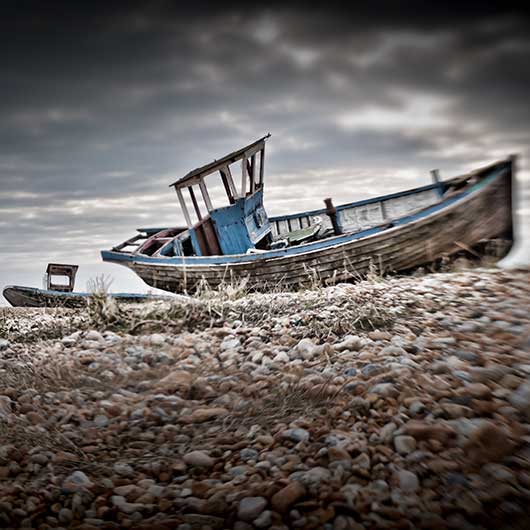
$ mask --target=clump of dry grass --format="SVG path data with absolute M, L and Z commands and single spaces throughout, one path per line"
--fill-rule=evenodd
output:
M 109 294 L 109 289 L 112 281 L 104 276 L 99 276 L 94 279 L 89 281 L 88 288 L 90 296 L 87 302 L 87 310 L 90 323 L 93 327 L 106 329 L 120 322 L 124 319 L 124 312 L 121 306 Z
M 296 292 L 282 290 L 277 286 L 267 293 L 249 292 L 247 282 L 225 283 L 216 291 L 204 285 L 197 297 L 172 301 L 157 301 L 140 304 L 123 304 L 108 296 L 109 283 L 102 277 L 93 282 L 86 309 L 69 310 L 65 309 L 47 310 L 37 310 L 40 318 L 19 320 L 14 316 L 0 321 L 0 332 L 10 340 L 14 337 L 22 337 L 24 341 L 53 339 L 62 337 L 76 330 L 88 329 L 109 330 L 134 334 L 152 332 L 177 333 L 205 329 L 240 322 L 246 325 L 268 325 L 276 319 L 290 319 L 290 327 L 297 329 L 300 336 L 310 336 L 324 339 L 333 336 L 340 336 L 357 331 L 392 327 L 396 315 L 386 301 L 380 298 L 384 289 L 350 289 L 346 286 L 328 287 L 317 286 Z
M 106 388 L 104 383 L 94 378 L 87 377 L 86 372 L 78 362 L 49 356 L 43 358 L 35 357 L 28 353 L 24 356 L 19 356 L 15 359 L 5 360 L 0 363 L 0 394 L 15 395 L 20 395 L 30 391 L 39 396 L 51 392 L 69 391 L 84 388 L 103 390 L 109 390 L 109 384 Z M 26 417 L 12 414 L 0 422 L 0 438 L 3 444 L 11 444 L 28 449 L 38 447 L 52 451 L 65 450 L 81 456 L 83 452 L 57 428 L 52 422 L 45 425 L 32 425 Z M 39 413 L 39 407 L 35 404 L 35 411 Z
M 0 422 L 0 438 L 4 445 L 13 445 L 19 449 L 23 449 L 27 450 L 35 448 L 40 448 L 45 451 L 67 451 L 79 456 L 77 458 L 86 459 L 85 453 L 56 427 L 47 425 L 46 428 L 35 426 L 25 419 L 20 417 L 12 416 L 9 420 Z
M 192 300 L 183 303 L 179 301 L 145 304 L 142 308 L 137 307 L 123 316 L 120 325 L 122 329 L 129 333 L 152 331 L 179 333 L 184 330 L 191 331 L 204 329 L 209 327 L 222 326 L 225 320 L 225 309 L 222 301 L 211 299 L 207 301 Z
M 241 298 L 247 295 L 251 290 L 250 282 L 248 278 L 237 279 L 232 277 L 229 281 L 225 279 L 214 289 L 210 286 L 204 277 L 202 280 L 197 283 L 194 294 L 195 298 L 202 301 L 207 302 L 212 300 L 217 302 L 224 301 L 233 301 Z
M 372 259 L 370 259 L 369 264 L 368 271 L 366 275 L 366 280 L 373 283 L 380 282 L 384 281 L 385 270 L 380 255 L 377 263 Z
M 254 425 L 260 425 L 271 431 L 272 426 L 282 423 L 288 423 L 301 418 L 324 418 L 328 416 L 329 410 L 337 405 L 341 399 L 343 387 L 337 389 L 332 383 L 332 379 L 328 378 L 322 383 L 315 385 L 301 382 L 301 373 L 293 373 L 273 386 L 260 390 L 259 395 L 253 396 L 247 400 L 243 399 L 244 405 L 223 420 L 224 427 L 228 429 L 234 425 L 244 430 Z
M 267 293 L 253 291 L 247 280 L 224 281 L 217 289 L 212 289 L 205 281 L 199 284 L 194 298 L 150 302 L 143 304 L 120 304 L 108 294 L 111 282 L 103 277 L 98 277 L 89 284 L 90 296 L 85 310 L 56 310 L 70 313 L 63 326 L 60 320 L 54 321 L 52 326 L 37 326 L 33 335 L 38 339 L 57 338 L 77 329 L 92 329 L 120 331 L 125 333 L 168 332 L 178 333 L 184 330 L 190 331 L 220 326 L 238 321 L 252 325 L 261 325 L 275 318 L 292 318 L 292 327 L 298 328 L 303 336 L 328 337 L 333 335 L 339 336 L 359 330 L 391 327 L 394 315 L 373 289 L 348 291 L 324 286 L 324 281 L 308 269 L 309 289 L 295 291 L 291 288 L 287 289 L 280 282 L 269 289 Z M 0 322 L 3 331 L 8 324 Z M 378 284 L 385 281 L 378 275 Z
M 90 295 L 87 305 L 88 320 L 91 327 L 101 330 L 111 330 L 132 333 L 151 331 L 167 331 L 178 332 L 184 329 L 194 329 L 212 325 L 212 320 L 222 317 L 222 312 L 216 310 L 222 302 L 204 287 L 202 297 L 184 302 L 179 300 L 169 302 L 165 301 L 156 301 L 139 304 L 129 304 L 119 303 L 113 298 L 108 293 L 111 282 L 103 277 L 98 277 L 89 284 Z
M 311 311 L 299 321 L 298 326 L 304 328 L 304 336 L 314 336 L 323 339 L 351 334 L 360 331 L 367 331 L 377 329 L 387 329 L 392 327 L 396 316 L 389 311 L 387 307 L 374 301 L 371 297 L 360 297 L 353 303 L 348 302 L 333 306 L 333 310 Z
M 358 289 L 353 286 L 341 286 L 302 291 L 295 293 L 265 294 L 252 294 L 231 304 L 228 313 L 232 319 L 236 319 L 250 325 L 258 325 L 272 321 L 289 319 L 289 327 L 300 330 L 301 336 L 310 336 L 324 339 L 333 336 L 339 336 L 364 330 L 387 329 L 393 326 L 396 316 L 396 311 L 383 296 L 385 291 L 383 280 L 380 280 L 376 289 Z
M 63 390 L 70 390 L 94 385 L 95 381 L 86 377 L 86 372 L 78 362 L 71 360 L 66 361 L 64 357 L 57 358 L 50 356 L 43 358 L 36 358 L 28 354 L 25 357 L 10 360 L 2 361 L 0 365 L 0 394 L 3 390 L 11 389 L 19 393 L 32 389 L 39 393 L 56 392 Z

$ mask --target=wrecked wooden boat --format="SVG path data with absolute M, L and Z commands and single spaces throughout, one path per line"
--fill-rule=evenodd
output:
M 21 286 L 6 286 L 3 290 L 3 296 L 13 307 L 56 307 L 75 308 L 86 307 L 88 300 L 93 293 L 85 292 L 74 292 L 75 278 L 78 269 L 77 265 L 49 263 L 46 270 L 45 280 L 46 285 L 44 289 Z M 173 299 L 173 297 L 146 294 L 126 293 L 107 293 L 118 302 L 129 303 L 143 302 L 161 299 Z
M 335 206 L 327 198 L 325 208 L 269 218 L 263 205 L 265 146 L 268 135 L 245 147 L 192 171 L 173 184 L 186 223 L 185 227 L 139 229 L 136 235 L 110 250 L 101 251 L 103 260 L 124 265 L 136 272 L 148 285 L 175 293 L 192 292 L 205 283 L 214 288 L 223 283 L 245 280 L 250 288 L 263 289 L 281 284 L 288 286 L 303 285 L 314 279 L 327 283 L 363 277 L 370 270 L 386 273 L 411 269 L 493 238 L 512 239 L 512 205 L 511 190 L 514 165 L 513 157 L 448 180 L 441 180 L 437 171 L 432 172 L 433 182 L 424 186 L 374 198 Z M 213 175 L 219 177 L 224 190 L 225 204 L 213 206 L 208 183 Z M 233 174 L 234 167 L 240 173 L 240 180 L 237 186 Z

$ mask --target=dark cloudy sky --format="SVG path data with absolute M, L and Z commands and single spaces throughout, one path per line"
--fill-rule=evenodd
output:
M 320 207 L 325 196 L 333 196 L 336 204 L 429 183 L 429 169 L 439 168 L 445 177 L 518 152 L 526 169 L 530 143 L 530 21 L 510 4 L 460 4 L 452 9 L 445 3 L 370 3 L 371 10 L 346 8 L 354 3 L 326 4 L 327 8 L 278 7 L 266 1 L 262 9 L 227 2 L 222 8 L 197 1 L 185 9 L 172 2 L 109 3 L 105 6 L 20 1 L 2 3 L 0 28 L 0 286 L 11 283 L 39 286 L 47 261 L 73 262 L 81 265 L 79 288 L 84 289 L 87 279 L 101 273 L 114 276 L 113 290 L 146 290 L 145 286 L 123 267 L 99 264 L 99 251 L 128 238 L 138 226 L 169 226 L 183 223 L 170 183 L 192 169 L 271 132 L 267 150 L 266 205 L 270 214 Z

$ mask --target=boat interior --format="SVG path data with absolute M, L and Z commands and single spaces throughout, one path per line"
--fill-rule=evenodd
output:
M 392 228 L 394 221 L 421 211 L 459 193 L 478 180 L 479 174 L 469 174 L 446 181 L 441 181 L 437 170 L 432 171 L 432 183 L 422 187 L 371 199 L 335 206 L 330 199 L 325 199 L 325 208 L 269 218 L 263 205 L 265 143 L 270 134 L 242 148 L 194 170 L 169 186 L 174 188 L 186 223 L 184 227 L 156 228 L 139 228 L 136 235 L 111 250 L 118 252 L 160 257 L 189 256 L 212 256 L 257 253 L 284 248 L 343 234 L 360 232 L 376 227 Z M 213 204 L 210 194 L 211 177 L 216 178 L 223 190 L 224 202 Z M 236 186 L 235 177 L 236 173 L 239 178 Z

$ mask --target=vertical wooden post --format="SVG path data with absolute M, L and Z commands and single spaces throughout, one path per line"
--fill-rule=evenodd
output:
M 385 220 L 387 216 L 386 213 L 386 209 L 384 203 L 384 201 L 380 201 L 379 205 L 380 205 L 381 216 L 383 221 Z
M 249 174 L 250 182 L 250 194 L 254 193 L 255 189 L 255 183 L 256 155 L 255 153 L 251 155 L 250 170 Z
M 192 224 L 190 216 L 180 188 L 175 187 L 175 191 L 176 191 L 179 202 L 188 228 L 192 228 Z
M 263 144 L 263 146 L 261 150 L 260 151 L 260 167 L 259 182 L 259 186 L 263 188 L 264 174 L 265 153 L 265 144 Z
M 224 188 L 230 204 L 234 204 L 235 201 L 234 198 L 232 189 L 230 187 L 227 176 L 223 169 L 221 169 L 220 172 L 221 177 Z
M 244 197 L 246 196 L 247 173 L 247 158 L 243 157 L 241 161 L 242 171 L 241 193 L 241 196 Z
M 193 205 L 198 219 L 200 221 L 202 220 L 202 216 L 196 199 L 194 191 L 192 186 L 188 186 L 188 188 L 192 202 Z
M 70 271 L 69 280 L 69 287 L 71 293 L 74 289 L 75 284 L 75 280 L 77 269 L 75 269 Z
M 444 188 L 443 183 L 441 182 L 439 170 L 437 169 L 433 169 L 432 171 L 431 169 L 431 174 L 433 181 L 437 186 L 438 193 L 441 198 L 443 196 Z
M 220 170 L 223 177 L 223 182 L 224 184 L 226 179 L 225 189 L 231 204 L 233 204 L 238 197 L 239 196 L 232 177 L 231 171 L 229 165 L 226 165 Z
M 209 194 L 206 186 L 204 182 L 204 179 L 201 178 L 199 181 L 199 185 L 204 202 L 206 207 L 209 213 L 212 209 L 213 209 Z
M 335 236 L 342 234 L 342 229 L 339 222 L 336 209 L 332 202 L 331 198 L 324 199 L 326 209 L 326 213 L 330 218 L 333 228 Z

